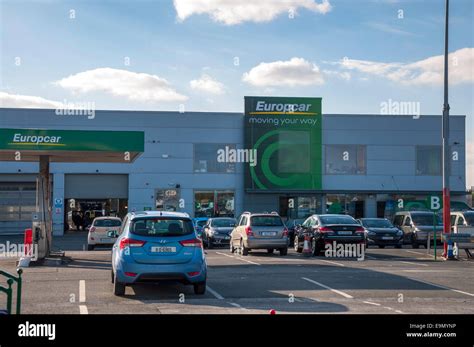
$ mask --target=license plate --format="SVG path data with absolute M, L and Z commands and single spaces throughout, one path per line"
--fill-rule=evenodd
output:
M 151 252 L 158 253 L 175 253 L 176 251 L 176 247 L 151 247 Z
M 262 232 L 262 234 L 261 232 L 262 236 L 276 236 L 276 232 Z
M 101 237 L 100 242 L 105 242 L 103 243 L 108 242 L 112 242 L 110 238 L 102 238 Z
M 352 235 L 352 232 L 350 231 L 339 231 L 338 234 L 341 235 Z
M 387 236 L 383 237 L 382 236 L 382 240 L 393 240 L 393 237 Z

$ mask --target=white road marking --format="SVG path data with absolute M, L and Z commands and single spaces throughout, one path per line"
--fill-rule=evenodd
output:
M 345 267 L 345 265 L 344 264 L 332 261 L 320 259 L 316 259 L 316 260 L 320 260 L 320 261 L 336 265 L 343 267 Z
M 362 302 L 370 305 L 378 306 L 381 306 L 381 304 L 373 302 L 368 301 L 364 301 Z
M 261 264 L 254 262 L 241 258 L 235 258 L 241 260 L 248 263 L 255 265 L 261 265 Z
M 86 291 L 85 280 L 80 280 L 79 283 L 79 302 L 86 302 Z
M 402 263 L 414 265 L 425 266 L 425 267 L 429 266 L 427 264 L 419 263 L 412 262 L 406 261 L 399 261 Z
M 341 291 L 334 289 L 323 284 L 310 279 L 305 277 L 302 277 L 302 279 L 309 282 L 317 285 L 321 287 L 331 291 L 342 296 L 346 298 L 352 299 L 354 298 L 350 295 Z
M 407 277 L 408 279 L 419 282 L 425 284 L 442 289 L 451 291 L 466 295 L 474 297 L 474 294 L 451 288 L 441 285 L 436 284 L 418 279 Z
M 216 254 L 223 255 L 227 257 L 234 258 L 251 264 L 256 265 L 261 265 L 261 264 L 244 259 L 243 258 L 234 256 L 227 254 L 219 252 L 216 252 Z
M 219 252 L 217 252 L 215 253 L 221 255 L 231 258 L 235 258 L 235 256 Z
M 86 314 L 86 315 L 88 314 L 88 310 L 86 305 L 79 305 L 79 308 L 80 314 Z
M 232 302 L 228 302 L 229 304 L 233 306 L 241 309 L 242 310 L 247 310 L 247 309 L 236 303 Z
M 419 252 L 407 250 L 404 251 L 414 254 L 418 254 L 416 255 L 422 256 L 426 259 L 430 259 L 434 258 L 434 256 L 430 254 L 424 254 Z
M 366 255 L 365 254 L 365 258 L 372 260 L 377 260 L 378 258 L 372 256 Z
M 395 310 L 396 313 L 403 314 L 403 312 L 399 310 Z
M 220 300 L 222 300 L 225 298 L 222 296 L 214 290 L 208 286 L 207 285 L 207 290 L 215 297 Z

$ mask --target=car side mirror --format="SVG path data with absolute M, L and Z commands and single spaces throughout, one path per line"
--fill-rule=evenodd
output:
M 116 231 L 109 231 L 107 234 L 108 237 L 111 238 L 117 238 L 118 236 L 118 232 Z

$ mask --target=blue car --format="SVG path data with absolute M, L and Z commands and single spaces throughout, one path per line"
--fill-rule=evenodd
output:
M 111 231 L 109 237 L 118 237 L 112 249 L 112 275 L 113 291 L 115 295 L 124 295 L 126 286 L 146 282 L 175 281 L 193 285 L 195 294 L 203 295 L 206 290 L 207 266 L 201 240 L 197 236 L 190 218 L 187 213 L 152 211 L 128 213 L 119 232 Z
M 201 237 L 203 232 L 203 228 L 206 224 L 209 219 L 208 217 L 196 217 L 198 218 L 193 218 L 193 224 L 197 232 L 199 237 Z

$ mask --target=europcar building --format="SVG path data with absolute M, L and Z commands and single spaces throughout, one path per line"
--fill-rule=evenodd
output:
M 72 214 L 76 211 L 87 212 L 92 217 L 104 214 L 115 214 L 122 216 L 129 211 L 160 209 L 186 211 L 192 216 L 237 216 L 244 211 L 276 211 L 286 218 L 303 218 L 314 213 L 346 213 L 356 217 L 391 217 L 399 209 L 423 209 L 427 197 L 440 194 L 442 184 L 441 171 L 441 117 L 432 115 L 411 116 L 403 115 L 322 114 L 322 98 L 245 97 L 245 113 L 205 112 L 96 111 L 94 118 L 83 115 L 69 115 L 50 109 L 24 109 L 0 108 L 0 154 L 8 146 L 28 146 L 38 148 L 47 140 L 48 146 L 72 146 L 68 130 L 81 141 L 91 142 L 104 131 L 111 136 L 109 141 L 124 145 L 119 132 L 144 132 L 143 152 L 131 162 L 110 162 L 81 158 L 82 163 L 56 162 L 51 164 L 53 215 L 53 231 L 58 236 L 72 226 Z M 37 164 L 20 160 L 0 161 L 0 233 L 18 232 L 31 225 L 31 215 L 35 208 Z M 453 208 L 465 206 L 466 196 L 465 116 L 450 116 L 450 180 Z

